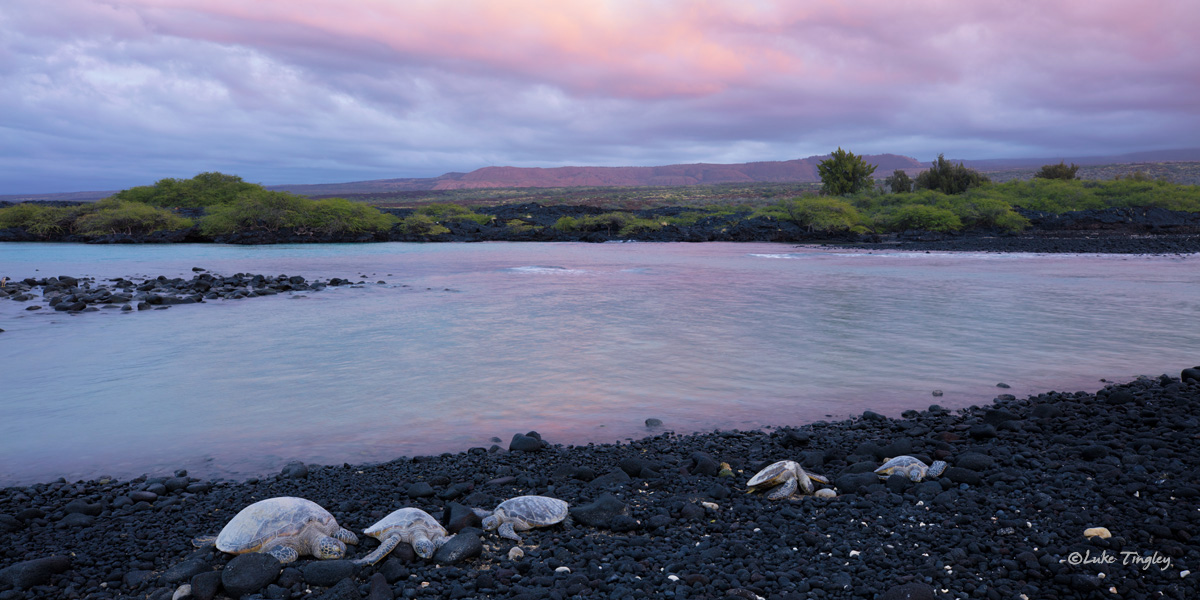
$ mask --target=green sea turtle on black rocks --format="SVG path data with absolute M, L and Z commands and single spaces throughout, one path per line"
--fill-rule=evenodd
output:
M 410 544 L 418 556 L 425 559 L 432 557 L 436 550 L 452 537 L 444 527 L 433 517 L 423 510 L 416 508 L 401 508 L 388 515 L 364 531 L 365 534 L 381 541 L 381 545 L 365 557 L 355 560 L 355 564 L 375 564 L 402 542 Z
M 927 465 L 922 461 L 912 456 L 904 455 L 890 459 L 874 471 L 884 480 L 894 474 L 900 474 L 904 475 L 913 482 L 918 482 L 927 477 L 937 477 L 946 469 L 947 463 L 943 461 L 934 461 L 931 465 Z
M 240 554 L 256 552 L 270 554 L 283 563 L 293 562 L 303 555 L 311 555 L 320 559 L 341 559 L 345 554 L 345 544 L 357 544 L 358 540 L 354 533 L 339 526 L 332 515 L 314 502 L 297 497 L 276 497 L 257 502 L 243 509 L 215 536 L 196 537 L 192 544 L 199 547 L 215 543 L 218 550 L 232 554 Z
M 760 471 L 747 482 L 748 492 L 756 491 L 761 488 L 778 486 L 775 490 L 768 494 L 767 498 L 771 500 L 779 500 L 792 496 L 799 488 L 806 494 L 812 494 L 815 490 L 814 481 L 826 484 L 830 483 L 827 478 L 808 472 L 797 462 L 788 460 L 773 463 Z
M 530 495 L 510 499 L 503 502 L 492 512 L 476 508 L 475 513 L 483 518 L 482 525 L 486 531 L 498 530 L 500 536 L 520 543 L 522 538 L 514 532 L 553 525 L 568 519 L 568 503 L 562 500 L 543 496 Z

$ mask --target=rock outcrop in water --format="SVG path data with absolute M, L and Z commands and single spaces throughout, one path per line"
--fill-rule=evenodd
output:
M 1000 395 L 993 405 L 953 412 L 934 406 L 893 419 L 880 415 L 773 431 L 727 431 L 685 436 L 665 434 L 625 444 L 551 445 L 533 453 L 482 449 L 368 465 L 308 466 L 307 477 L 273 476 L 239 482 L 197 480 L 186 473 L 124 481 L 60 481 L 0 490 L 0 598 L 209 598 L 243 594 L 267 598 L 869 598 L 1191 598 L 1200 557 L 1200 381 L 1164 375 L 1090 392 L 1050 392 L 1022 399 Z M 414 505 L 455 524 L 462 540 L 444 557 L 424 562 L 403 544 L 378 566 L 359 567 L 343 560 L 323 564 L 306 558 L 285 568 L 269 557 L 237 558 L 189 544 L 193 536 L 217 532 L 237 511 L 261 498 L 284 495 L 306 497 L 329 509 L 343 526 L 359 531 L 398 507 Z M 503 500 L 530 493 L 568 500 L 576 523 L 527 531 L 519 553 L 511 543 L 462 520 L 469 506 L 491 508 Z M 837 481 L 841 496 L 778 502 L 745 493 L 745 483 L 759 468 L 786 457 Z M 914 483 L 897 475 L 882 481 L 869 472 L 896 453 L 952 464 L 938 479 Z M 378 542 L 364 539 L 348 558 L 366 556 Z M 1086 534 L 1102 527 L 1110 536 Z
M 350 285 L 355 283 L 338 277 L 325 281 L 308 281 L 302 276 L 248 274 L 239 273 L 229 277 L 202 272 L 189 279 L 160 277 L 143 279 L 131 278 L 116 278 L 101 282 L 89 277 L 60 276 L 36 279 L 8 280 L 0 288 L 0 299 L 30 303 L 25 310 L 50 310 L 73 313 L 113 309 L 125 311 L 165 308 L 174 305 L 201 303 L 212 300 L 233 300 L 274 295 L 284 292 L 317 292 L 328 286 Z

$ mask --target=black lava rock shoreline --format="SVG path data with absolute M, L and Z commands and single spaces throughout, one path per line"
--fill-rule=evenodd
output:
M 368 465 L 317 466 L 294 463 L 278 475 L 240 482 L 199 481 L 180 471 L 175 477 L 50 483 L 0 490 L 0 600 L 19 598 L 374 598 L 868 598 L 1196 598 L 1200 550 L 1200 369 L 1187 369 L 1178 377 L 1144 378 L 1092 392 L 1049 392 L 1023 399 L 1000 395 L 992 405 L 951 412 L 936 406 L 895 419 L 868 412 L 856 419 L 766 431 L 728 431 L 682 436 L 667 433 L 629 443 L 565 447 L 544 442 L 533 432 L 515 435 L 509 451 L 496 447 Z M 342 525 L 358 532 L 402 505 L 424 508 L 459 533 L 452 548 L 429 561 L 418 559 L 404 543 L 376 567 L 306 558 L 287 566 L 266 555 L 231 556 L 190 546 L 192 536 L 217 532 L 237 511 L 255 501 L 281 495 L 306 497 L 328 508 Z M 509 555 L 514 543 L 483 532 L 468 506 L 494 507 L 499 501 L 524 494 L 550 495 L 570 502 L 574 524 L 524 532 L 523 556 Z M 778 502 L 745 492 L 745 482 L 761 467 L 787 457 L 832 480 L 840 495 L 833 499 L 802 497 Z M 916 484 L 896 476 L 882 483 L 871 472 L 884 458 L 904 453 L 952 465 L 938 478 Z M 378 542 L 364 538 L 347 558 L 364 557 Z M 1085 530 L 1103 527 L 1112 537 L 1085 537 Z
M 115 234 L 89 238 L 73 234 L 36 235 L 20 228 L 0 229 L 0 241 L 43 241 L 103 244 L 207 243 L 243 244 L 409 242 L 479 242 L 494 241 L 599 243 L 617 241 L 666 242 L 765 242 L 839 245 L 875 250 L 897 249 L 927 251 L 1159 254 L 1200 253 L 1200 214 L 1154 208 L 1115 208 L 1054 214 L 1018 209 L 1031 223 L 1027 230 L 1017 233 L 980 229 L 948 234 L 920 231 L 883 235 L 811 231 L 790 221 L 760 216 L 751 218 L 693 207 L 666 207 L 629 211 L 635 217 L 663 222 L 659 229 L 642 229 L 622 236 L 617 229 L 598 227 L 586 230 L 561 230 L 553 226 L 563 217 L 577 218 L 609 212 L 598 207 L 528 203 L 479 208 L 477 212 L 494 218 L 485 225 L 470 220 L 441 222 L 447 231 L 430 235 L 407 232 L 399 223 L 388 231 L 347 234 L 324 234 L 308 230 L 247 231 L 213 237 L 201 235 L 198 227 L 140 235 Z M 666 218 L 709 211 L 691 225 L 668 224 Z M 413 209 L 380 209 L 401 218 L 411 216 Z M 189 216 L 200 216 L 196 209 L 189 209 Z

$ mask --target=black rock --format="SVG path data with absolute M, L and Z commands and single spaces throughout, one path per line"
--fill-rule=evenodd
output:
M 190 582 L 192 589 L 192 594 L 196 600 L 213 600 L 219 588 L 222 576 L 222 573 L 218 571 L 210 571 L 193 576 Z
M 1109 450 L 1106 446 L 1094 445 L 1083 448 L 1080 455 L 1086 460 L 1096 460 L 1107 457 L 1109 454 Z
M 711 476 L 715 476 L 719 474 L 720 470 L 720 464 L 711 456 L 704 452 L 693 452 L 691 458 L 693 465 L 689 471 L 693 474 Z
M 870 410 L 866 410 L 862 415 L 862 420 L 875 421 L 886 421 L 886 417 L 883 415 Z
M 1181 379 L 1183 382 L 1194 381 L 1200 382 L 1200 365 L 1192 368 L 1183 369 L 1181 373 Z
M 410 575 L 408 568 L 404 566 L 404 561 L 390 555 L 379 568 L 378 573 L 383 575 L 386 579 L 388 583 L 393 583 L 406 578 Z
M 368 600 L 394 600 L 394 594 L 392 588 L 384 575 L 377 572 L 370 577 L 369 586 Z
M 483 546 L 479 536 L 474 534 L 464 531 L 455 535 L 438 549 L 433 558 L 434 562 L 441 565 L 451 565 L 482 554 Z
M 994 466 L 994 460 L 990 457 L 981 453 L 971 452 L 967 452 L 957 456 L 954 462 L 955 466 L 979 472 L 984 472 Z
M 1063 413 L 1057 404 L 1039 404 L 1033 407 L 1031 413 L 1033 417 L 1041 419 L 1043 418 L 1047 419 L 1060 417 Z
M 447 530 L 451 533 L 456 533 L 467 527 L 477 527 L 481 526 L 482 519 L 470 508 L 457 502 L 450 502 L 446 506 L 443 512 L 442 521 Z
M 316 600 L 361 600 L 362 596 L 355 581 L 349 578 L 343 579 L 320 595 L 316 597 Z
M 645 427 L 650 428 L 660 427 L 664 424 L 660 419 L 654 418 L 649 418 L 645 420 Z
M 9 533 L 17 531 L 22 528 L 23 524 L 20 520 L 10 515 L 4 514 L 0 514 L 0 532 L 5 532 Z
M 69 513 L 56 524 L 56 528 L 81 527 L 91 526 L 97 518 L 80 513 Z
M 444 500 L 453 500 L 470 492 L 474 488 L 473 484 L 466 482 L 460 482 L 446 488 L 437 494 L 437 498 Z
M 996 427 L 990 424 L 977 424 L 969 428 L 968 433 L 972 438 L 979 440 L 995 438 L 997 433 Z
M 99 516 L 103 510 L 103 506 L 99 503 L 92 503 L 90 504 L 82 500 L 78 499 L 70 502 L 62 509 L 67 513 L 75 513 L 93 516 Z
M 890 491 L 901 495 L 915 484 L 906 476 L 901 474 L 894 474 L 889 476 L 885 483 L 886 488 Z
M 579 523 L 589 526 L 602 528 L 606 528 L 617 516 L 629 514 L 629 507 L 611 494 L 605 493 L 591 503 L 570 508 L 569 511 L 572 518 Z
M 70 569 L 71 565 L 70 559 L 65 556 L 53 556 L 20 562 L 0 570 L 0 583 L 21 590 L 48 583 L 52 575 L 62 573 Z
M 1127 390 L 1121 389 L 1113 389 L 1107 396 L 1105 400 L 1109 405 L 1121 405 L 1130 403 L 1136 401 L 1136 397 L 1132 393 Z
M 935 598 L 933 587 L 923 583 L 913 582 L 891 587 L 882 594 L 877 596 L 876 600 L 934 600 Z
M 300 570 L 306 583 L 317 586 L 326 587 L 332 586 L 340 581 L 353 575 L 356 567 L 350 560 L 315 560 L 303 565 Z
M 993 409 L 985 411 L 983 418 L 984 422 L 991 425 L 996 426 L 1008 421 L 1016 420 L 1017 416 L 1007 411 Z
M 418 482 L 410 485 L 408 488 L 406 493 L 408 497 L 414 499 L 434 496 L 435 492 L 432 486 L 426 482 Z
M 966 484 L 974 486 L 982 485 L 983 481 L 980 475 L 977 471 L 955 466 L 957 467 L 948 467 L 941 476 L 955 483 Z
M 783 435 L 782 443 L 786 447 L 803 447 L 808 445 L 811 440 L 811 436 L 808 432 L 789 429 L 782 431 Z
M 281 476 L 287 479 L 306 479 L 310 473 L 308 468 L 303 462 L 295 461 L 287 464 L 283 469 L 281 473 Z
M 221 572 L 221 583 L 223 587 L 231 596 L 236 597 L 257 592 L 263 589 L 277 578 L 282 570 L 282 566 L 278 559 L 268 554 L 256 553 L 246 553 L 234 557 Z
M 155 579 L 156 575 L 154 571 L 137 569 L 126 572 L 123 576 L 122 581 L 123 585 L 128 588 L 136 588 L 148 581 Z
M 630 482 L 631 478 L 626 472 L 619 469 L 616 469 L 608 473 L 595 478 L 588 483 L 588 487 L 609 489 L 621 486 Z
M 541 450 L 543 446 L 542 440 L 531 436 L 519 434 L 515 434 L 512 439 L 509 446 L 509 451 L 515 451 L 532 452 Z
M 165 583 L 177 583 L 185 581 L 189 581 L 196 575 L 212 570 L 212 567 L 206 562 L 202 560 L 193 558 L 184 561 L 168 569 L 162 573 L 161 578 Z
M 864 492 L 867 487 L 872 485 L 881 483 L 879 476 L 870 471 L 865 473 L 853 473 L 841 475 L 834 480 L 835 487 L 843 494 L 848 494 Z

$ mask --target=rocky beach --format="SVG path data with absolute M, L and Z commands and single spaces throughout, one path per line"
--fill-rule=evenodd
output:
M 999 392 L 992 405 L 950 411 L 934 405 L 892 419 L 869 411 L 844 422 L 780 423 L 778 429 L 675 435 L 650 419 L 646 438 L 627 443 L 563 446 L 529 431 L 487 448 L 366 465 L 290 465 L 278 474 L 242 481 L 202 481 L 180 471 L 172 477 L 52 482 L 0 490 L 0 600 L 23 598 L 327 598 L 911 598 L 1188 598 L 1194 596 L 1200 520 L 1200 368 L 1083 391 L 1051 391 L 1021 399 Z M 434 514 L 457 536 L 428 561 L 416 557 L 406 543 L 374 567 L 354 565 L 378 543 L 362 535 L 343 560 L 302 559 L 284 566 L 267 554 L 231 555 L 191 545 L 192 537 L 215 533 L 237 512 L 255 501 L 278 496 L 306 497 L 329 510 L 341 526 L 359 532 L 400 506 L 415 506 Z M 573 522 L 524 532 L 520 545 L 483 530 L 471 507 L 493 508 L 503 500 L 530 493 L 567 500 Z M 762 467 L 785 458 L 830 479 L 836 498 L 799 496 L 780 502 L 746 492 L 746 482 Z M 949 462 L 944 474 L 915 483 L 897 474 L 883 481 L 871 471 L 896 454 Z

